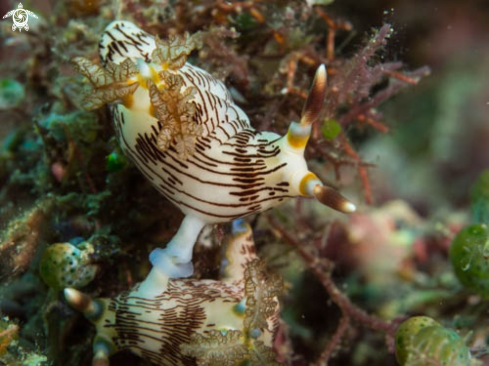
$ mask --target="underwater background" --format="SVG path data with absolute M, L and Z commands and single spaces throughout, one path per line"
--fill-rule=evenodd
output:
M 0 365 L 92 365 L 95 326 L 67 303 L 62 290 L 71 286 L 94 298 L 114 298 L 144 279 L 150 270 L 149 252 L 171 240 L 184 217 L 180 210 L 156 190 L 121 149 L 115 135 L 112 118 L 107 107 L 86 108 L 98 92 L 90 89 L 90 78 L 72 61 L 79 56 L 99 65 L 99 42 L 106 26 L 114 20 L 126 20 L 163 40 L 176 35 L 199 34 L 200 43 L 188 52 L 188 62 L 203 69 L 222 82 L 255 129 L 285 135 L 291 121 L 298 121 L 318 65 L 326 65 L 328 78 L 325 99 L 304 154 L 311 170 L 324 182 L 338 190 L 358 207 L 354 214 L 338 213 L 306 197 L 294 198 L 273 209 L 244 218 L 252 230 L 257 252 L 273 279 L 280 275 L 284 283 L 273 288 L 272 281 L 263 281 L 263 291 L 270 299 L 278 295 L 280 315 L 272 343 L 262 350 L 256 343 L 246 351 L 266 356 L 238 358 L 231 342 L 195 342 L 182 364 L 215 365 L 240 364 L 327 365 L 489 365 L 489 26 L 489 1 L 417 0 L 306 0 L 287 1 L 271 0 L 228 1 L 219 0 L 32 0 L 21 3 L 29 12 L 27 29 L 12 29 L 26 13 L 5 17 L 0 22 Z M 208 226 L 194 249 L 194 280 L 219 279 L 222 262 L 222 250 L 232 232 L 228 223 Z M 110 357 L 111 365 L 151 365 L 151 359 L 138 357 L 127 349 Z M 17 1 L 1 0 L 0 16 L 20 8 Z M 271 309 L 265 306 L 256 312 L 266 320 Z

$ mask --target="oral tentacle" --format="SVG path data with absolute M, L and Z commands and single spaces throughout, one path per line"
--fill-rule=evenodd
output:
M 321 203 L 337 211 L 348 214 L 356 211 L 356 205 L 354 204 L 343 196 L 336 190 L 328 186 L 325 186 L 315 174 L 311 172 L 308 172 L 301 177 L 298 189 L 302 196 L 310 197 L 314 197 Z
M 72 308 L 83 313 L 87 319 L 91 321 L 95 321 L 101 317 L 104 311 L 104 306 L 100 301 L 94 300 L 89 296 L 75 289 L 71 288 L 64 288 L 64 296 L 66 300 Z
M 94 299 L 78 290 L 71 288 L 64 288 L 64 296 L 69 305 L 74 309 L 83 313 L 85 317 L 98 327 L 98 324 L 104 321 L 106 309 L 106 302 L 102 299 Z M 106 335 L 97 334 L 93 343 L 93 355 L 92 366 L 109 366 L 109 356 L 115 352 L 115 347 L 110 339 L 110 335 L 104 334 Z
M 348 214 L 355 212 L 357 208 L 355 204 L 354 204 L 343 196 L 336 190 L 330 187 L 322 185 L 317 184 L 313 189 L 313 194 L 318 201 L 327 206 L 333 209 L 343 213 Z

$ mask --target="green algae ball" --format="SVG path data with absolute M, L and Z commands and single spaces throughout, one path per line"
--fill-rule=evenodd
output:
M 414 336 L 421 330 L 427 327 L 436 326 L 442 326 L 432 318 L 425 316 L 415 316 L 408 319 L 401 324 L 396 333 L 395 339 L 396 349 L 396 357 L 398 361 L 401 365 L 405 365 L 408 358 L 410 349 Z
M 450 248 L 449 254 L 451 262 L 457 277 L 464 287 L 472 290 L 485 297 L 489 297 L 489 232 L 487 224 L 477 224 L 465 228 L 460 231 L 453 241 Z
M 51 287 L 58 290 L 63 288 L 70 287 L 79 289 L 89 284 L 95 277 L 99 267 L 91 262 L 90 256 L 94 251 L 93 247 L 90 243 L 86 242 L 76 246 L 70 243 L 59 243 L 51 245 L 43 252 L 40 263 L 40 274 L 46 284 Z
M 411 348 L 405 366 L 435 365 L 450 366 L 469 366 L 471 357 L 470 352 L 464 341 L 454 330 L 438 326 L 431 326 L 420 330 L 412 340 Z
M 339 122 L 335 120 L 330 119 L 325 121 L 321 129 L 322 132 L 325 139 L 330 141 L 335 139 L 340 133 L 342 130 L 342 128 Z
M 409 319 L 402 323 L 396 333 L 396 356 L 398 361 L 401 366 L 419 366 L 430 365 L 453 366 L 466 366 L 470 365 L 470 352 L 464 341 L 454 330 L 444 327 L 433 319 L 425 316 L 417 316 Z

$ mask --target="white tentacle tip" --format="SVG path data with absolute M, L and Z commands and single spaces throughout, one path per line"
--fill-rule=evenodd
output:
M 356 205 L 351 202 L 341 195 L 339 192 L 332 188 L 318 184 L 316 184 L 313 189 L 313 194 L 319 202 L 335 210 L 339 211 L 343 213 L 348 214 L 355 212 L 357 208 Z
M 347 213 L 353 213 L 357 210 L 357 206 L 351 202 L 345 202 L 341 211 Z
M 66 300 L 70 305 L 74 307 L 78 304 L 80 304 L 83 300 L 83 294 L 79 291 L 75 289 L 71 288 L 65 288 L 63 292 L 64 296 Z
M 325 64 L 321 64 L 318 68 L 316 72 L 321 81 L 325 83 L 326 82 L 327 74 L 326 68 Z

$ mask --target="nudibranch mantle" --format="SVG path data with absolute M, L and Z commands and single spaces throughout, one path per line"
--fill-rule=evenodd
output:
M 234 102 L 224 84 L 205 71 L 185 61 L 189 53 L 198 42 L 187 35 L 183 38 L 173 37 L 165 43 L 126 21 L 115 21 L 106 28 L 99 46 L 100 57 L 107 70 L 98 69 L 89 79 L 97 89 L 92 105 L 99 106 L 101 100 L 109 101 L 117 136 L 123 150 L 158 191 L 180 208 L 186 216 L 177 233 L 164 250 L 156 248 L 149 257 L 155 269 L 173 278 L 188 277 L 193 273 L 192 250 L 201 229 L 207 224 L 226 222 L 269 209 L 290 198 L 300 195 L 314 197 L 324 204 L 343 212 L 353 212 L 356 207 L 331 188 L 324 186 L 314 173 L 309 171 L 303 155 L 311 130 L 311 124 L 318 119 L 324 100 L 326 84 L 326 70 L 323 64 L 319 67 L 299 123 L 292 122 L 287 134 L 283 136 L 270 132 L 257 132 L 251 127 L 247 115 Z M 85 76 L 89 74 L 78 61 L 79 69 Z
M 258 366 L 266 359 L 268 365 L 275 365 L 272 347 L 279 320 L 279 306 L 277 298 L 284 286 L 279 276 L 266 274 L 264 263 L 257 259 L 252 235 L 251 228 L 241 220 L 233 222 L 233 229 L 227 240 L 225 262 L 220 280 L 204 280 L 160 278 L 156 281 L 144 280 L 145 286 L 154 286 L 154 295 L 148 296 L 140 291 L 141 284 L 113 299 L 93 299 L 75 289 L 65 289 L 65 297 L 70 305 L 83 313 L 96 327 L 96 334 L 93 345 L 94 357 L 93 366 L 109 366 L 109 356 L 119 351 L 128 350 L 157 365 L 170 366 L 202 365 L 229 365 L 248 364 Z

